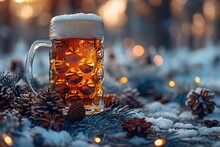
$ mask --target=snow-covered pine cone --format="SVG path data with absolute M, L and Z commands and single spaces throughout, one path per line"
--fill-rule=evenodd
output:
M 62 114 L 63 112 L 63 108 L 65 107 L 65 103 L 62 97 L 54 91 L 49 91 L 47 92 L 45 91 L 40 94 L 39 94 L 33 99 L 33 103 L 32 112 L 34 117 L 36 118 L 40 118 L 44 116 L 46 114 L 51 114 L 55 113 L 58 114 Z
M 20 97 L 17 97 L 11 104 L 12 108 L 17 110 L 22 116 L 29 118 L 31 115 L 32 117 L 32 111 L 31 113 L 33 103 L 32 100 L 33 98 L 34 100 L 35 96 L 33 93 L 28 93 L 26 94 L 20 94 Z
M 202 118 L 206 115 L 213 112 L 213 111 L 215 107 L 215 102 L 211 101 L 210 101 L 213 97 L 214 99 L 214 93 L 209 93 L 211 92 L 207 89 L 203 88 L 198 87 L 200 88 L 196 88 L 196 90 L 192 90 L 188 93 L 186 102 L 186 106 L 190 107 L 191 110 L 193 115 L 197 115 L 201 118 Z
M 130 88 L 126 88 L 126 90 L 125 88 L 121 94 L 119 94 L 120 104 L 124 105 L 128 105 L 131 108 L 140 108 L 144 105 L 138 100 L 139 96 L 139 92 L 135 87 L 134 89 Z
M 120 101 L 117 95 L 118 94 L 111 93 L 113 94 L 104 94 L 104 103 L 105 107 L 118 106 L 120 105 Z
M 0 84 L 0 112 L 2 112 L 6 110 L 7 109 L 11 109 L 11 104 L 16 98 L 16 97 L 12 89 L 13 88 L 11 88 L 7 86 L 3 86 L 5 85 Z

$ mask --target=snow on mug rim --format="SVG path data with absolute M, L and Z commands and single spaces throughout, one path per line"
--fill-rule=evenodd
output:
M 51 19 L 50 36 L 51 39 L 64 39 L 69 38 L 96 39 L 103 39 L 104 35 L 104 26 L 102 18 L 96 15 L 91 13 L 87 14 L 82 13 L 78 13 L 76 14 L 72 14 L 66 15 L 68 14 L 56 16 Z

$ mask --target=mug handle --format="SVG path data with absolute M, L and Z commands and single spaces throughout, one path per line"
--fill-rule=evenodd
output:
M 39 47 L 47 47 L 51 48 L 53 45 L 52 41 L 48 40 L 36 40 L 31 46 L 26 59 L 25 67 L 25 71 L 26 79 L 32 91 L 36 94 L 38 94 L 39 93 L 36 87 L 35 86 L 34 82 L 32 69 L 33 63 L 34 58 L 37 50 L 38 50 Z

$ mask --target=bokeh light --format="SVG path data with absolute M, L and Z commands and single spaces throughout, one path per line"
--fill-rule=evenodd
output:
M 166 140 L 163 138 L 158 138 L 160 139 L 157 139 L 154 141 L 154 145 L 158 147 L 161 147 L 165 145 L 166 144 Z
M 161 66 L 163 63 L 163 57 L 159 55 L 155 55 L 153 59 L 154 64 L 157 66 Z
M 135 43 L 134 39 L 127 37 L 125 39 L 124 37 L 123 43 L 126 49 L 129 49 L 134 47 Z
M 11 137 L 5 133 L 4 134 L 3 132 L 2 137 L 7 146 L 12 146 L 13 145 L 13 141 Z
M 32 17 L 34 12 L 33 7 L 27 4 L 24 5 L 18 8 L 16 14 L 17 12 L 17 15 L 24 19 L 28 19 Z
M 216 8 L 214 3 L 210 1 L 206 1 L 204 4 L 203 8 L 203 12 L 205 16 L 208 20 L 214 20 L 216 16 Z
M 4 2 L 6 0 L 0 0 L 0 2 Z
M 170 82 L 169 80 L 169 85 L 172 89 L 175 85 L 175 81 L 171 80 Z
M 121 26 L 123 26 L 127 21 L 127 16 L 125 12 L 125 11 L 127 7 L 127 0 L 112 0 L 110 1 L 109 1 L 100 7 L 98 13 L 103 17 L 105 25 L 108 27 Z
M 93 138 L 93 139 L 95 143 L 100 144 L 101 142 L 101 138 L 96 136 Z
M 206 25 L 204 17 L 201 15 L 203 14 L 197 13 L 193 15 L 193 21 L 192 28 L 191 28 L 193 33 L 196 35 L 199 35 L 200 36 L 204 34 L 205 30 L 205 23 Z
M 196 76 L 194 80 L 196 81 L 194 82 L 198 84 L 199 83 L 200 83 L 201 80 L 200 77 Z
M 121 77 L 119 80 L 120 83 L 122 84 L 126 84 L 128 82 L 128 78 L 126 77 Z
M 138 57 L 142 56 L 144 53 L 144 48 L 140 45 L 135 45 L 132 50 L 133 54 Z
M 15 2 L 20 3 L 22 3 L 26 1 L 24 0 L 15 0 Z

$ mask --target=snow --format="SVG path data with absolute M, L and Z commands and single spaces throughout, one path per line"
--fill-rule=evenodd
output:
M 213 147 L 220 147 L 220 141 L 218 141 L 211 146 Z
M 45 140 L 44 144 L 47 145 L 51 145 L 65 147 L 66 145 L 71 143 L 72 139 L 72 138 L 69 133 L 65 132 L 67 131 L 62 131 L 58 132 L 51 130 L 47 130 L 41 127 L 37 127 L 37 126 L 30 130 L 32 131 L 29 132 L 34 133 L 40 133 Z
M 193 129 L 196 127 L 194 126 L 193 125 L 189 123 L 185 124 L 181 123 L 178 123 L 174 124 L 173 128 L 178 129 Z
M 214 127 L 210 128 L 204 127 L 202 127 L 198 129 L 198 131 L 200 134 L 201 135 L 212 134 L 216 133 L 220 133 L 220 127 Z
M 157 118 L 162 117 L 174 120 L 177 120 L 178 119 L 178 115 L 172 112 L 156 112 L 150 115 L 155 118 Z
M 172 127 L 173 125 L 173 121 L 172 120 L 161 117 L 156 119 L 152 117 L 150 118 L 146 118 L 147 123 L 148 122 L 150 122 L 155 126 L 156 126 L 161 129 L 168 129 Z
M 177 110 L 181 107 L 180 106 L 179 104 L 175 102 L 171 102 L 167 104 L 162 104 L 159 102 L 154 102 L 150 104 L 146 104 L 144 107 L 144 110 L 152 113 L 153 112 L 164 112 L 166 111 L 171 112 L 171 111 L 175 113 L 179 113 L 179 110 Z
M 76 147 L 89 147 L 88 143 L 85 141 L 79 140 L 75 140 L 77 141 L 73 141 L 71 144 L 71 146 Z
M 218 113 L 213 113 L 209 114 L 202 119 L 206 120 L 215 120 L 220 121 L 220 114 Z
M 179 116 L 180 120 L 194 120 L 195 118 L 196 117 L 192 115 L 190 111 L 186 111 L 182 112 Z
M 92 38 L 102 39 L 104 35 L 104 27 L 103 23 L 102 18 L 94 14 L 90 14 L 76 13 L 78 14 L 64 15 L 60 15 L 53 18 L 52 18 L 51 22 L 50 37 L 52 39 L 71 38 L 81 38 L 94 39 Z
M 174 134 L 177 134 L 172 137 L 173 138 L 183 138 L 197 136 L 198 134 L 199 133 L 195 130 L 189 130 L 183 129 L 179 129 L 174 131 L 177 132 Z
M 135 136 L 133 137 L 129 140 L 129 143 L 132 143 L 133 145 L 146 144 L 146 139 Z

